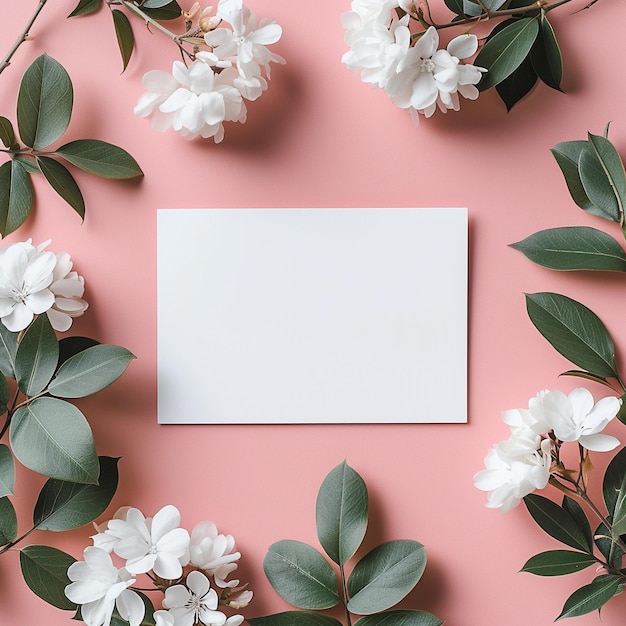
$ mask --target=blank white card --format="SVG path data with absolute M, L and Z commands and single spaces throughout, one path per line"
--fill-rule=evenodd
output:
M 158 282 L 158 419 L 160 423 L 382 423 L 463 422 L 467 421 L 467 209 L 307 209 L 162 209 L 157 216 Z

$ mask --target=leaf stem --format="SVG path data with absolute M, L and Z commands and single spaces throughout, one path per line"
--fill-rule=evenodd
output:
M 347 626 L 352 626 L 351 617 L 350 613 L 348 609 L 348 597 L 347 584 L 344 567 L 343 565 L 340 565 L 341 587 L 342 585 L 343 602 L 346 619 Z
M 36 8 L 27 23 L 24 29 L 18 37 L 4 58 L 0 63 L 0 74 L 9 66 L 13 56 L 21 44 L 25 42 L 29 36 L 29 32 L 34 23 L 47 1 L 48 0 L 39 0 Z
M 0 556 L 14 547 L 19 543 L 28 537 L 37 527 L 33 527 L 21 536 L 11 542 L 0 548 Z

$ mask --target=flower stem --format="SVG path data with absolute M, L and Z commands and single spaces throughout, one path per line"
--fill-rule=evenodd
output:
M 0 64 L 0 74 L 9 66 L 13 56 L 21 44 L 27 40 L 30 30 L 47 1 L 48 0 L 39 0 L 36 8 L 27 23 L 24 29 Z

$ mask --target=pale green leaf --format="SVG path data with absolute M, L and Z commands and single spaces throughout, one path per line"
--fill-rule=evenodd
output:
M 9 447 L 4 444 L 0 444 L 0 497 L 14 494 L 15 467 L 12 453 Z
M 110 179 L 127 179 L 142 176 L 143 172 L 133 157 L 123 149 L 104 141 L 87 139 L 72 141 L 60 147 L 55 152 L 77 167 L 97 176 Z
M 418 610 L 394 610 L 372 615 L 361 617 L 354 624 L 354 626 L 441 626 L 444 621 L 430 613 Z
M 15 378 L 14 370 L 15 362 L 15 357 L 17 350 L 17 341 L 18 333 L 10 331 L 0 322 L 0 370 L 7 378 Z
M 37 161 L 43 175 L 53 188 L 78 214 L 83 220 L 85 215 L 85 203 L 81 192 L 76 182 L 70 172 L 60 163 L 54 159 L 46 156 L 38 156 Z

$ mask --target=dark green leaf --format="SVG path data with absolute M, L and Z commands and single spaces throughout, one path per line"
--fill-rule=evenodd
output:
M 620 535 L 626 534 L 626 474 L 624 474 L 618 491 L 614 509 L 612 516 L 613 523 L 612 524 L 612 533 L 614 537 L 618 537 Z
M 560 615 L 558 616 L 557 621 L 563 618 L 583 615 L 599 609 L 611 599 L 616 593 L 621 583 L 621 577 L 613 575 L 604 575 L 598 577 L 591 583 L 579 589 L 570 596 L 567 600 Z
M 601 523 L 596 530 L 594 534 L 594 541 L 598 549 L 605 558 L 608 564 L 616 569 L 620 569 L 622 566 L 622 560 L 623 552 L 619 546 L 615 543 L 611 537 L 610 532 L 605 524 Z
M 626 472 L 626 448 L 622 448 L 613 458 L 606 469 L 603 481 L 603 494 L 605 505 L 610 516 L 613 515 L 618 497 Z
M 145 0 L 142 4 L 142 9 L 150 9 L 161 8 L 171 3 L 171 0 Z
M 514 105 L 530 92 L 537 82 L 537 75 L 528 56 L 510 75 L 498 83 L 495 87 L 498 94 L 507 107 L 507 111 L 510 111 Z
M 54 374 L 58 361 L 58 342 L 47 315 L 43 314 L 36 317 L 26 330 L 18 346 L 15 361 L 15 370 L 17 382 L 22 393 L 30 397 L 38 394 L 45 389 Z
M 537 524 L 548 534 L 559 541 L 571 547 L 587 552 L 591 550 L 585 535 L 580 529 L 576 521 L 569 512 L 547 498 L 536 494 L 531 494 L 524 497 L 524 501 L 529 512 Z
M 626 272 L 626 253 L 614 238 L 602 231 L 590 227 L 574 226 L 548 229 L 538 232 L 519 242 L 510 245 L 520 251 L 532 261 L 544 267 L 559 270 L 583 270 L 616 271 Z
M 0 498 L 0 546 L 3 546 L 15 540 L 17 533 L 17 518 L 14 507 L 7 496 Z
M 552 550 L 535 555 L 526 562 L 521 571 L 543 576 L 557 576 L 570 574 L 581 570 L 598 563 L 598 560 L 592 556 L 578 552 L 563 550 Z
M 348 608 L 351 612 L 361 615 L 368 615 L 386 610 L 399 602 L 410 592 L 420 579 L 426 566 L 426 552 L 419 542 L 411 540 L 396 540 L 381 544 L 363 557 L 355 566 L 348 580 L 348 590 L 350 598 Z
M 15 159 L 0 166 L 0 235 L 4 237 L 14 231 L 25 222 L 32 208 L 34 195 L 31 181 L 26 170 L 20 161 Z
M 126 15 L 121 11 L 117 9 L 113 9 L 112 14 L 116 36 L 123 63 L 123 70 L 125 70 L 131 57 L 134 47 L 134 37 L 131 25 Z
M 563 496 L 562 507 L 570 514 L 585 537 L 589 551 L 592 551 L 593 541 L 593 537 L 591 527 L 588 519 L 584 511 L 578 502 L 567 496 Z
M 14 378 L 15 357 L 17 350 L 17 341 L 18 333 L 9 331 L 1 322 L 0 324 L 0 371 L 7 377 Z
M 293 626 L 297 624 L 299 626 L 342 626 L 340 622 L 334 618 L 321 614 L 304 611 L 289 611 L 272 615 L 250 618 L 246 620 L 251 626 Z
M 85 213 L 85 203 L 81 192 L 77 184 L 69 171 L 60 163 L 52 158 L 44 156 L 38 156 L 37 161 L 43 175 L 53 188 L 78 214 L 83 220 Z
M 57 608 L 68 610 L 76 610 L 76 605 L 67 599 L 64 593 L 64 588 L 71 583 L 67 575 L 67 570 L 76 560 L 71 556 L 53 547 L 40 545 L 33 545 L 23 548 L 20 552 L 20 564 L 23 577 L 28 586 L 36 595 Z
M 464 16 L 463 9 L 463 0 L 444 0 L 445 4 L 447 8 L 458 16 Z
M 150 8 L 144 9 L 144 13 L 153 19 L 160 21 L 164 21 L 176 19 L 180 17 L 182 13 L 181 7 L 179 5 L 175 0 L 160 8 Z
M 14 492 L 15 468 L 12 454 L 10 448 L 4 444 L 0 444 L 0 497 L 4 497 L 8 495 L 12 495 Z
M 76 7 L 68 17 L 73 17 L 77 16 L 84 15 L 94 12 L 100 8 L 102 4 L 102 0 L 81 0 Z
M 562 56 L 553 28 L 544 14 L 540 22 L 539 34 L 531 50 L 530 56 L 534 70 L 541 80 L 551 88 L 561 91 L 560 85 L 562 77 Z
M 63 66 L 44 53 L 34 61 L 26 71 L 21 82 L 18 95 L 17 112 L 18 127 L 21 139 L 28 146 L 39 150 L 44 149 L 61 137 L 69 125 L 73 103 L 73 90 L 70 78 Z
M 143 172 L 133 157 L 126 151 L 112 144 L 98 140 L 76 140 L 62 146 L 55 152 L 77 167 L 92 174 L 109 179 L 127 179 L 142 176 Z
M 498 84 L 516 70 L 528 55 L 538 33 L 539 28 L 537 18 L 524 18 L 513 21 L 504 28 L 498 31 L 494 36 L 489 38 L 477 56 L 474 62 L 476 66 L 485 68 L 489 71 L 484 75 L 478 85 L 479 90 L 483 91 Z
M 92 432 L 83 414 L 73 405 L 55 398 L 40 397 L 26 406 L 20 408 L 14 413 L 10 429 L 10 440 L 14 455 L 22 464 L 32 470 L 53 478 L 75 482 L 98 484 L 99 465 L 95 450 Z
M 601 377 L 617 377 L 615 361 L 615 351 L 613 342 L 607 330 L 599 318 L 585 306 L 563 295 L 546 292 L 526 295 L 527 310 L 532 323 L 560 354 L 582 369 Z
M 578 165 L 581 154 L 588 142 L 581 140 L 558 143 L 551 151 L 557 162 L 564 176 L 569 191 L 572 198 L 576 205 L 593 215 L 607 219 L 605 214 L 589 200 L 581 181 Z
M 344 461 L 330 472 L 324 480 L 320 488 L 316 503 L 316 520 L 317 532 L 320 543 L 330 558 L 340 565 L 345 564 L 354 554 L 363 540 L 367 526 L 368 512 L 368 497 L 366 485 L 360 475 Z
M 69 337 L 65 337 L 59 340 L 59 361 L 58 366 L 60 366 L 71 357 L 93 346 L 100 345 L 97 340 L 88 337 L 76 336 Z
M 128 366 L 134 355 L 124 348 L 112 345 L 101 344 L 89 348 L 69 358 L 60 368 L 48 388 L 48 392 L 52 395 L 65 398 L 77 398 L 87 396 L 102 390 L 118 379 Z
M 15 146 L 16 140 L 14 129 L 12 123 L 5 116 L 0 116 L 0 139 L 6 148 L 11 148 Z
M 445 622 L 435 616 L 425 611 L 413 610 L 394 610 L 373 615 L 361 617 L 354 624 L 354 626 L 441 626 Z
M 92 522 L 104 513 L 117 489 L 118 479 L 117 458 L 100 457 L 100 472 L 98 485 L 89 485 L 52 479 L 46 482 L 40 492 L 34 511 L 34 526 L 41 530 L 54 531 L 64 531 L 80 527 Z
M 3 415 L 7 410 L 9 400 L 10 396 L 10 391 L 8 383 L 6 377 L 0 371 L 0 415 Z
M 271 545 L 264 561 L 264 570 L 268 579 L 278 594 L 289 603 L 299 608 L 315 610 L 330 608 L 338 604 L 340 600 L 337 588 L 337 578 L 331 566 L 318 551 L 304 543 L 290 540 L 283 540 Z

